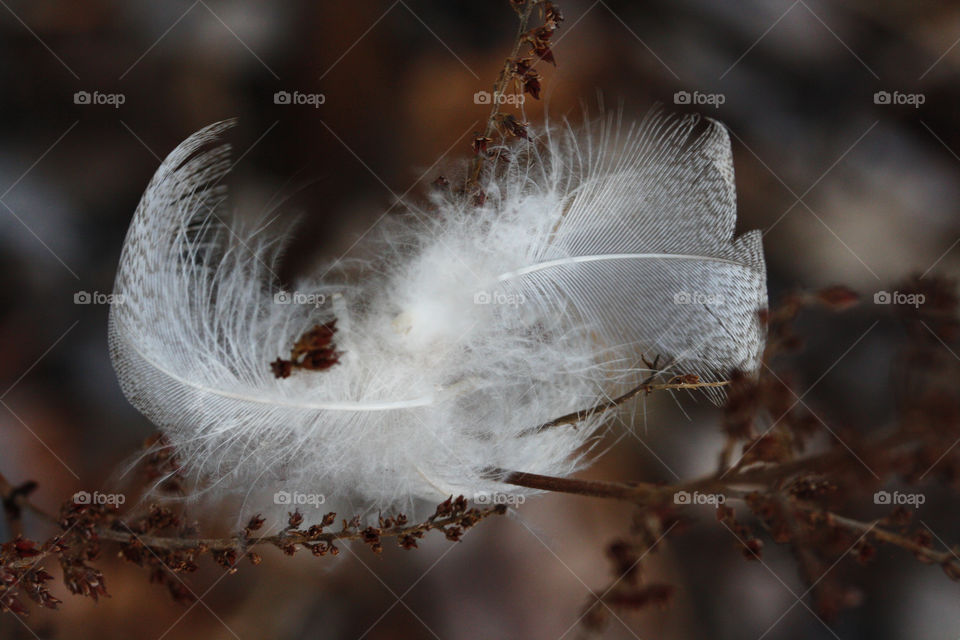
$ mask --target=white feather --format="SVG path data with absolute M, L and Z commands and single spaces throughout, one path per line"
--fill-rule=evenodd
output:
M 169 436 L 189 473 L 218 494 L 255 490 L 314 492 L 359 508 L 409 507 L 414 500 L 525 490 L 505 487 L 490 475 L 495 468 L 565 476 L 582 466 L 604 416 L 593 415 L 580 424 L 531 434 L 531 428 L 600 401 L 642 377 L 641 354 L 664 357 L 679 371 L 714 379 L 734 369 L 756 368 L 764 337 L 757 311 L 766 306 L 765 273 L 759 234 L 733 237 L 736 218 L 732 161 L 727 133 L 719 123 L 694 117 L 672 118 L 656 114 L 630 127 L 613 118 L 580 130 L 548 131 L 540 142 L 512 148 L 512 161 L 485 182 L 486 202 L 481 208 L 459 194 L 437 195 L 431 212 L 391 221 L 365 242 L 372 258 L 349 276 L 332 265 L 324 282 L 299 282 L 295 289 L 325 295 L 332 303 L 321 307 L 273 302 L 280 285 L 273 278 L 283 243 L 247 228 L 228 228 L 221 182 L 228 170 L 227 146 L 210 148 L 229 123 L 211 126 L 190 137 L 165 160 L 145 192 L 126 239 L 114 289 L 125 301 L 111 308 L 110 352 L 122 386 L 130 401 Z M 325 371 L 297 371 L 287 379 L 275 379 L 269 365 L 309 328 L 336 318 L 340 363 Z

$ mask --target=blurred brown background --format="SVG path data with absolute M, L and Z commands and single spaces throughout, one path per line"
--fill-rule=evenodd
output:
M 303 216 L 290 270 L 315 254 L 344 248 L 403 193 L 414 197 L 449 164 L 469 156 L 469 138 L 488 108 L 474 104 L 473 93 L 492 86 L 517 24 L 507 1 L 312 2 L 4 0 L 0 5 L 0 405 L 0 471 L 13 481 L 39 480 L 38 501 L 52 509 L 77 489 L 96 490 L 152 430 L 120 395 L 106 352 L 106 306 L 73 304 L 75 292 L 109 292 L 127 223 L 159 159 L 196 128 L 238 115 L 232 204 L 255 214 L 274 210 Z M 598 91 L 606 105 L 640 116 L 656 102 L 721 118 L 733 134 L 742 228 L 764 228 L 772 298 L 788 288 L 846 283 L 868 299 L 908 273 L 955 273 L 960 259 L 958 95 L 960 4 L 935 2 L 713 1 L 559 0 L 566 19 L 556 39 L 557 70 L 545 69 L 545 97 L 551 116 L 579 118 L 581 103 L 596 112 Z M 434 539 L 418 552 L 345 553 L 337 560 L 267 554 L 264 564 L 229 577 L 210 567 L 187 579 L 203 603 L 190 608 L 175 604 L 139 570 L 107 556 L 101 560 L 112 597 L 96 605 L 53 585 L 63 611 L 0 619 L 0 638 L 570 638 L 591 590 L 609 583 L 604 546 L 625 529 L 629 514 L 615 504 L 549 495 L 526 505 L 514 516 L 486 522 L 456 546 Z M 960 635 L 957 585 L 887 549 L 869 571 L 841 566 L 864 590 L 864 604 L 825 626 L 795 600 L 806 591 L 787 553 L 769 544 L 764 565 L 743 562 L 734 540 L 704 512 L 705 523 L 665 547 L 651 563 L 652 576 L 680 585 L 672 608 L 614 620 L 604 637 L 682 639 L 945 638 Z M 870 304 L 830 325 L 810 325 L 811 343 L 800 364 L 801 388 L 824 419 L 870 428 L 888 419 L 889 340 L 896 327 L 884 320 L 864 337 L 875 316 Z M 646 426 L 639 419 L 585 477 L 654 480 L 692 477 L 710 470 L 720 443 L 715 408 L 684 399 L 682 411 L 666 396 L 648 401 Z M 949 500 L 931 491 L 921 515 L 944 540 L 960 539 Z M 320 107 L 274 104 L 278 90 L 326 96 Z M 79 92 L 123 95 L 123 105 L 74 103 Z M 721 105 L 673 104 L 683 90 L 695 101 L 708 94 Z M 526 101 L 533 126 L 543 121 L 542 105 Z M 882 91 L 922 105 L 883 104 Z M 43 526 L 28 519 L 28 531 L 41 537 Z

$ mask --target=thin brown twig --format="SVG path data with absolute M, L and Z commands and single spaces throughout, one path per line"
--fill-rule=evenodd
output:
M 529 29 L 529 21 L 538 0 L 526 0 L 521 7 L 514 6 L 520 20 L 518 30 L 510 56 L 506 59 L 493 88 L 491 110 L 482 134 L 482 138 L 490 138 L 496 127 L 496 121 L 500 111 L 500 96 L 506 95 L 507 88 L 513 74 L 512 68 L 525 41 L 525 37 Z M 468 189 L 477 185 L 480 177 L 485 159 L 485 154 L 478 152 L 475 157 L 472 171 L 470 172 L 467 184 Z
M 311 534 L 307 531 L 293 530 L 274 535 L 245 538 L 239 536 L 222 538 L 190 539 L 175 537 L 136 535 L 115 530 L 100 531 L 101 537 L 118 542 L 128 542 L 135 539 L 149 547 L 176 550 L 199 548 L 208 549 L 212 551 L 235 550 L 239 551 L 247 547 L 268 544 L 277 546 L 294 544 L 299 545 L 320 542 L 350 541 L 363 539 L 363 530 L 346 529 L 336 532 Z M 441 530 L 449 526 L 457 526 L 468 522 L 477 522 L 490 516 L 503 514 L 507 510 L 503 504 L 463 513 L 459 513 L 407 526 L 397 526 L 380 530 L 380 537 L 400 537 L 435 530 Z
M 217 538 L 199 538 L 137 534 L 121 523 L 116 521 L 113 527 L 96 527 L 95 532 L 100 539 L 123 544 L 138 543 L 152 550 L 215 552 L 234 551 L 241 552 L 253 546 L 270 545 L 283 548 L 316 544 L 365 540 L 365 530 L 357 528 L 345 528 L 341 531 L 312 533 L 308 530 L 286 530 L 276 535 L 247 537 L 242 535 Z M 418 536 L 432 530 L 445 531 L 448 527 L 471 526 L 493 515 L 501 515 L 507 511 L 503 504 L 489 507 L 472 509 L 447 516 L 432 518 L 416 524 L 379 529 L 377 535 L 381 538 L 402 538 L 406 536 Z M 8 563 L 9 568 L 22 568 L 36 565 L 43 558 L 58 553 L 54 548 L 45 548 L 38 554 Z M 119 530 L 118 526 L 125 526 L 127 531 Z M 36 512 L 43 513 L 39 508 L 33 507 Z M 55 520 L 51 514 L 45 514 L 48 518 Z
M 643 501 L 659 492 L 664 487 L 648 483 L 639 483 L 633 484 L 605 481 L 594 481 L 544 475 L 524 472 L 497 470 L 493 475 L 502 476 L 502 483 L 545 491 L 564 493 L 592 497 L 615 499 L 637 502 Z
M 595 414 L 605 412 L 620 406 L 632 399 L 642 394 L 660 390 L 680 390 L 685 389 L 689 390 L 722 387 L 730 384 L 730 381 L 704 382 L 700 381 L 692 382 L 672 382 L 657 384 L 653 384 L 652 380 L 656 374 L 655 373 L 638 386 L 616 398 L 604 401 L 588 409 L 575 411 L 538 426 L 532 431 L 539 432 L 555 427 L 576 424 Z
M 502 481 L 508 484 L 547 491 L 573 494 L 583 496 L 622 500 L 652 506 L 679 492 L 712 488 L 716 490 L 722 489 L 726 498 L 744 500 L 747 492 L 729 489 L 729 485 L 742 484 L 737 477 L 728 481 L 718 482 L 713 478 L 713 487 L 707 479 L 684 484 L 669 486 L 646 483 L 624 483 L 580 480 L 539 475 L 528 473 L 514 472 L 508 474 Z M 921 556 L 932 563 L 942 565 L 951 564 L 960 572 L 960 560 L 952 550 L 936 551 L 904 536 L 879 526 L 880 521 L 864 522 L 842 516 L 805 502 L 795 501 L 794 506 L 809 513 L 822 517 L 826 522 L 901 548 Z
M 854 456 L 848 451 L 835 449 L 819 454 L 798 458 L 781 464 L 752 466 L 743 470 L 721 474 L 712 474 L 689 481 L 673 485 L 649 483 L 629 483 L 605 481 L 592 481 L 499 469 L 491 472 L 491 477 L 500 478 L 503 483 L 530 488 L 577 495 L 633 501 L 643 505 L 655 504 L 680 491 L 722 491 L 738 486 L 769 486 L 783 481 L 797 474 L 828 474 L 832 471 L 844 468 L 842 462 Z M 916 435 L 898 431 L 869 443 L 869 449 L 874 452 L 889 453 L 898 448 L 914 442 Z
M 950 564 L 960 570 L 960 562 L 956 553 L 949 549 L 942 551 L 936 551 L 904 536 L 880 527 L 880 521 L 864 522 L 845 517 L 831 512 L 820 512 L 826 519 L 828 523 L 838 526 L 885 543 L 893 545 L 914 553 L 932 563 L 941 565 Z

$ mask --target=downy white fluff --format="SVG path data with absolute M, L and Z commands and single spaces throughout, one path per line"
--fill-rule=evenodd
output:
M 224 207 L 228 146 L 211 146 L 230 123 L 215 124 L 193 135 L 168 156 L 145 191 L 127 235 L 114 290 L 125 300 L 110 310 L 111 356 L 125 394 L 175 444 L 185 470 L 216 496 L 254 491 L 317 493 L 359 509 L 408 508 L 419 498 L 436 502 L 448 496 L 527 492 L 498 482 L 497 469 L 563 476 L 581 467 L 607 416 L 594 415 L 577 424 L 537 432 L 534 427 L 617 394 L 647 375 L 640 355 L 672 363 L 674 371 L 715 379 L 734 369 L 755 369 L 764 339 L 757 312 L 767 304 L 761 237 L 756 231 L 734 238 L 736 207 L 731 151 L 725 128 L 712 120 L 656 114 L 630 126 L 613 117 L 580 129 L 547 130 L 538 141 L 510 148 L 511 161 L 483 184 L 487 199 L 481 207 L 454 192 L 434 196 L 431 208 L 385 222 L 365 240 L 370 258 L 348 274 L 331 265 L 322 282 L 300 281 L 290 289 L 327 296 L 324 306 L 275 303 L 280 287 L 273 276 L 283 241 L 234 224 Z M 336 318 L 340 362 L 326 371 L 295 371 L 288 379 L 275 378 L 269 362 L 288 355 L 293 342 L 312 327 Z

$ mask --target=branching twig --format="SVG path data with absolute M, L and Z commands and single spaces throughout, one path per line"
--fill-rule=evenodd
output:
M 125 544 L 137 543 L 153 551 L 242 552 L 254 546 L 269 545 L 288 550 L 291 545 L 308 547 L 317 543 L 331 544 L 335 542 L 363 541 L 370 544 L 371 528 L 360 529 L 352 526 L 345 520 L 344 528 L 336 532 L 325 532 L 317 528 L 287 530 L 278 534 L 266 536 L 247 536 L 239 534 L 234 536 L 217 538 L 201 538 L 138 534 L 121 522 L 114 522 L 109 526 L 96 527 L 94 531 L 99 539 Z M 376 530 L 378 538 L 418 538 L 432 530 L 445 532 L 452 527 L 470 527 L 492 515 L 500 515 L 506 512 L 504 504 L 490 507 L 458 510 L 441 517 L 434 516 L 420 523 L 403 526 L 399 525 Z M 40 559 L 57 553 L 56 549 L 43 549 L 39 554 L 8 563 L 8 567 L 21 568 L 35 565 Z M 43 513 L 39 508 L 32 506 L 33 510 Z M 45 514 L 48 519 L 56 520 L 49 514 Z
M 729 385 L 730 381 L 703 382 L 693 375 L 679 376 L 666 383 L 656 384 L 652 382 L 657 374 L 653 374 L 636 387 L 616 398 L 599 403 L 591 408 L 572 412 L 536 427 L 532 432 L 537 433 L 554 427 L 578 424 L 590 416 L 605 412 L 618 407 L 638 396 L 660 390 L 691 390 L 722 387 Z
M 944 567 L 951 566 L 955 571 L 960 572 L 960 561 L 955 551 L 949 549 L 942 551 L 937 551 L 906 537 L 879 526 L 880 521 L 864 522 L 849 518 L 830 512 L 821 512 L 828 524 L 837 526 L 848 530 L 903 549 L 912 553 L 932 564 L 936 564 Z
M 697 491 L 722 493 L 727 500 L 746 500 L 750 493 L 730 487 L 745 484 L 740 476 L 727 480 L 714 477 L 669 486 L 644 483 L 626 483 L 580 480 L 517 472 L 506 474 L 502 482 L 509 484 L 552 492 L 566 493 L 588 497 L 622 500 L 632 502 L 648 508 L 673 501 L 672 497 L 683 492 L 691 493 Z M 904 536 L 880 527 L 880 520 L 869 523 L 842 516 L 806 502 L 794 501 L 793 506 L 818 517 L 827 525 L 840 527 L 904 549 L 921 557 L 931 564 L 948 565 L 960 577 L 960 558 L 953 550 L 937 551 Z
M 513 75 L 513 67 L 525 40 L 525 36 L 529 28 L 529 22 L 535 6 L 537 4 L 535 0 L 526 0 L 521 6 L 514 6 L 519 16 L 519 24 L 517 33 L 510 56 L 506 59 L 493 88 L 491 103 L 491 110 L 481 135 L 483 139 L 490 139 L 495 129 L 500 107 L 500 97 L 506 94 L 508 85 Z M 476 187 L 481 176 L 486 154 L 478 151 L 475 156 L 472 169 L 469 175 L 467 186 L 468 190 Z
M 205 554 L 231 573 L 236 571 L 237 563 L 246 556 L 252 564 L 259 564 L 262 558 L 251 549 L 266 545 L 276 547 L 289 556 L 304 548 L 315 556 L 338 555 L 337 542 L 359 541 L 380 554 L 385 538 L 395 539 L 399 547 L 409 550 L 418 547 L 418 541 L 430 531 L 440 531 L 449 541 L 459 541 L 467 530 L 492 515 L 506 513 L 505 505 L 471 508 L 464 496 L 448 499 L 439 505 L 434 514 L 422 522 L 411 525 L 403 514 L 379 519 L 379 526 L 363 526 L 359 517 L 344 521 L 338 531 L 325 531 L 336 522 L 336 513 L 328 513 L 318 522 L 305 527 L 303 517 L 297 510 L 289 514 L 288 526 L 275 535 L 256 535 L 266 521 L 258 515 L 252 518 L 242 532 L 232 536 L 217 538 L 199 538 L 169 509 L 152 506 L 149 514 L 133 521 L 124 521 L 115 507 L 69 502 L 63 506 L 60 518 L 55 518 L 23 498 L 19 502 L 58 524 L 58 534 L 41 544 L 21 537 L 0 546 L 0 609 L 26 615 L 27 610 L 19 596 L 21 592 L 43 607 L 56 608 L 60 602 L 44 584 L 53 577 L 42 568 L 43 561 L 55 556 L 63 569 L 64 581 L 71 592 L 97 598 L 108 594 L 101 571 L 87 564 L 98 557 L 102 542 L 119 545 L 119 557 L 151 570 L 151 581 L 163 583 L 177 601 L 191 601 L 192 594 L 175 574 L 196 571 L 198 559 Z M 9 501 L 16 489 L 3 481 L 4 499 Z
M 847 450 L 832 449 L 825 452 L 774 465 L 756 465 L 740 471 L 723 474 L 712 474 L 688 481 L 672 485 L 648 483 L 627 483 L 604 481 L 589 481 L 565 477 L 557 477 L 507 470 L 493 470 L 490 476 L 501 478 L 502 483 L 542 490 L 594 497 L 628 500 L 643 505 L 651 505 L 669 498 L 676 492 L 685 491 L 716 492 L 729 491 L 734 487 L 765 486 L 776 485 L 798 475 L 825 474 L 850 471 L 843 463 L 855 457 Z M 868 443 L 869 454 L 866 449 L 860 455 L 880 454 L 888 455 L 896 452 L 899 448 L 912 444 L 919 446 L 922 442 L 918 435 L 898 431 Z

